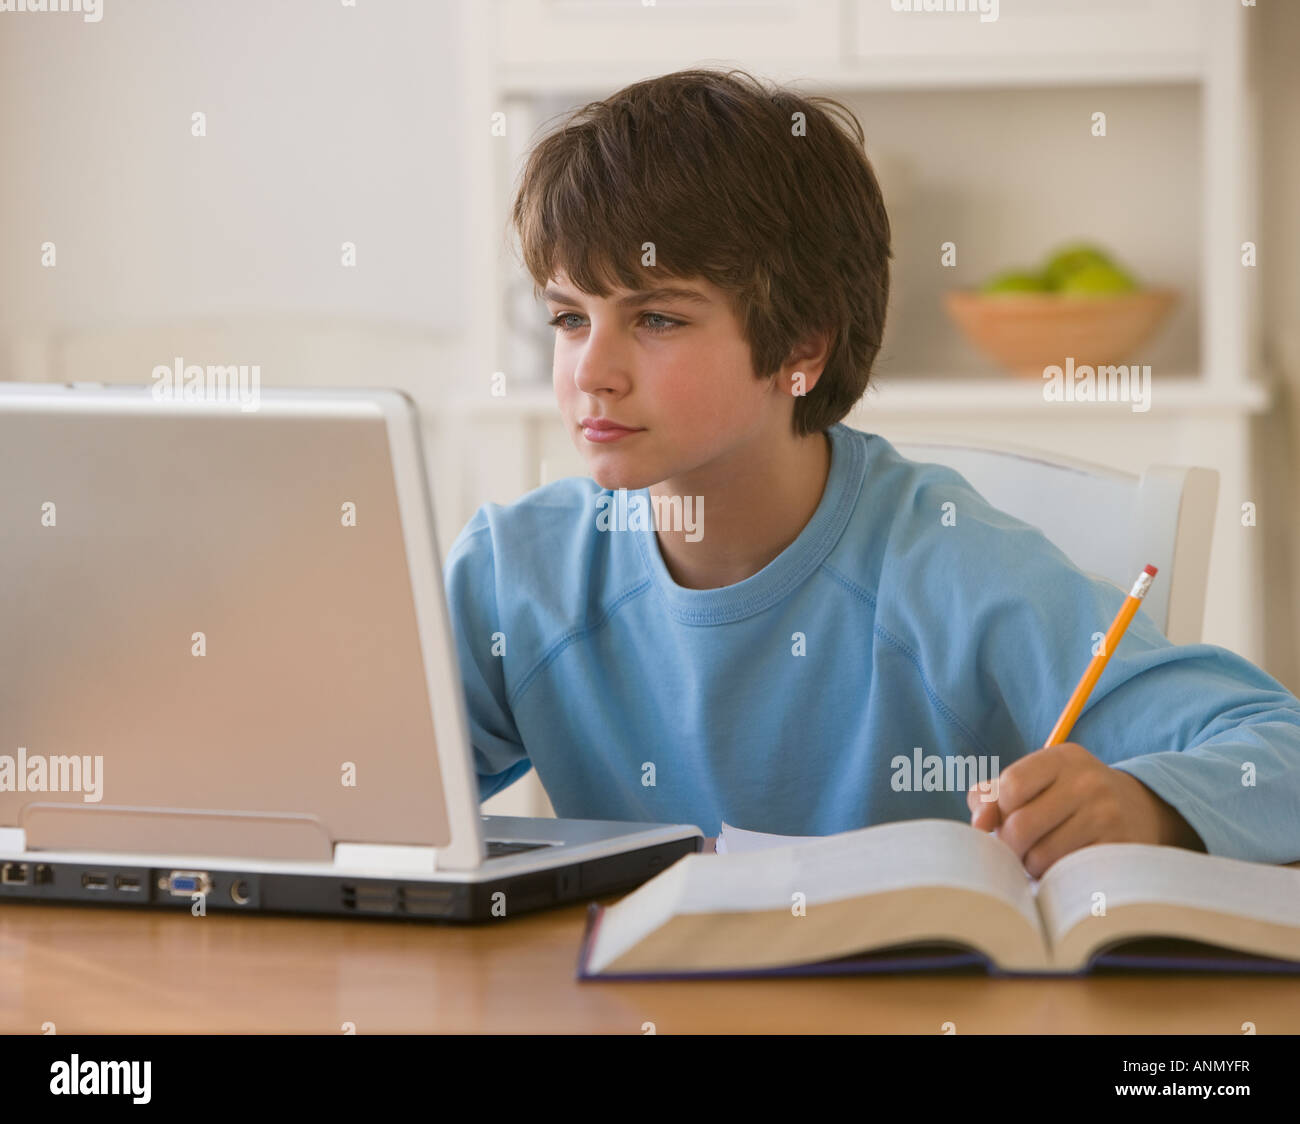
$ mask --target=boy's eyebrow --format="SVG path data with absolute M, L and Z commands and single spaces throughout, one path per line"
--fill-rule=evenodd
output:
M 619 299 L 615 302 L 622 307 L 668 300 L 679 300 L 708 306 L 713 302 L 701 292 L 692 289 L 668 286 L 635 291 Z M 544 299 L 557 303 L 568 304 L 581 304 L 577 298 L 548 286 L 543 294 Z

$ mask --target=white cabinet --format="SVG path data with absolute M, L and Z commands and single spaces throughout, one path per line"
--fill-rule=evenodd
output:
M 654 61 L 683 58 L 795 60 L 826 63 L 839 58 L 839 0 L 624 0 L 503 0 L 497 7 L 498 60 L 501 65 L 529 68 L 573 64 L 600 69 L 631 59 Z
M 1138 55 L 1197 55 L 1204 46 L 1203 0 L 947 0 L 946 6 L 970 10 L 924 11 L 925 0 L 851 0 L 854 54 L 863 58 L 931 55 L 973 57 L 1004 57 L 1131 54 Z

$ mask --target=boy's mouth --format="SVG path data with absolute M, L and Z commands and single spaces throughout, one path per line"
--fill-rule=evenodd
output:
M 597 443 L 607 443 L 620 440 L 624 438 L 643 431 L 641 428 L 627 426 L 607 418 L 585 417 L 580 424 L 584 436 L 590 441 Z

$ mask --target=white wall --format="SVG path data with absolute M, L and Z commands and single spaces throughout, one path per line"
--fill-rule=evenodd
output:
M 459 216 L 465 205 L 459 6 L 452 0 L 362 0 L 351 8 L 335 0 L 224 0 L 220 3 L 106 0 L 100 23 L 69 13 L 5 13 L 0 23 L 0 377 L 24 376 L 33 342 L 49 329 L 112 327 L 165 320 L 284 316 L 386 322 L 456 337 L 463 322 L 461 275 L 467 250 Z M 58 268 L 41 268 L 40 245 L 48 239 L 57 245 Z M 340 266 L 342 242 L 357 243 L 357 267 Z M 191 136 L 191 112 L 207 114 L 207 136 Z M 382 372 L 357 371 L 358 381 L 383 382 Z

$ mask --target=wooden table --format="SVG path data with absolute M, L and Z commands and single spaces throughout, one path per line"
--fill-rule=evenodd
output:
M 237 1032 L 336 1034 L 351 1022 L 357 1033 L 640 1033 L 651 1022 L 657 1033 L 848 1032 L 937 1035 L 951 1021 L 959 1034 L 1030 1033 L 1240 1034 L 1243 1021 L 1255 1022 L 1259 1034 L 1300 1033 L 1300 978 L 1193 975 L 1007 981 L 975 976 L 580 984 L 573 978 L 585 907 L 570 907 L 467 927 L 369 920 L 207 915 L 7 903 L 0 907 L 0 1032 L 39 1034 L 47 1021 L 60 1033 Z

